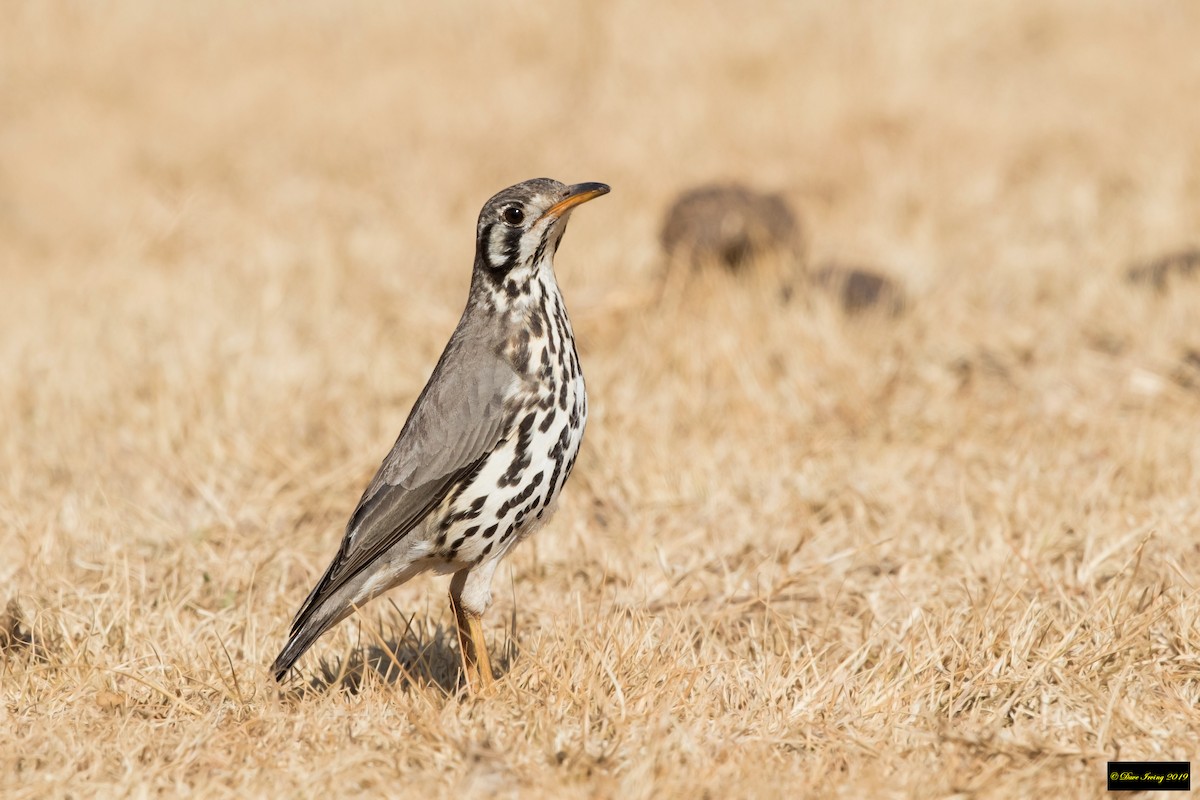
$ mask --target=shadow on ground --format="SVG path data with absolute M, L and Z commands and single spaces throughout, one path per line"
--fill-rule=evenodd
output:
M 366 682 L 375 680 L 400 689 L 436 687 L 446 694 L 453 694 L 467 686 L 455 628 L 439 625 L 425 628 L 413 626 L 413 618 L 408 618 L 404 627 L 385 631 L 377 626 L 374 634 L 369 634 L 364 625 L 363 632 L 377 642 L 356 647 L 339 658 L 322 659 L 313 674 L 302 684 L 297 684 L 293 691 L 298 696 L 324 692 L 335 688 L 357 694 Z M 517 645 L 511 629 L 506 631 L 501 641 L 494 641 L 489 648 L 495 677 L 501 678 L 509 671 L 517 656 Z

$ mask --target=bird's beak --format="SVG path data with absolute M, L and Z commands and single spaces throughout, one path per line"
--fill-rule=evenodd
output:
M 590 182 L 572 185 L 568 187 L 565 197 L 544 212 L 543 218 L 558 219 L 571 209 L 578 205 L 610 192 L 610 186 L 600 183 Z

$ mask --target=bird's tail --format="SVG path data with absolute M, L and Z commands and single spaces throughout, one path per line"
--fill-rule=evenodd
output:
M 311 646 L 323 631 L 307 630 L 293 632 L 287 643 L 275 660 L 272 668 L 276 682 L 282 682 L 287 673 L 295 663 Z
M 340 609 L 330 607 L 330 597 L 316 598 L 321 585 L 319 584 L 301 608 L 292 624 L 288 640 L 283 649 L 275 660 L 272 669 L 276 680 L 280 682 L 295 663 L 315 642 L 324 633 L 347 616 L 354 608 Z
M 274 662 L 273 669 L 276 680 L 281 681 L 291 667 L 313 644 L 324 633 L 350 615 L 358 608 L 391 587 L 406 581 L 425 568 L 420 565 L 412 566 L 394 576 L 390 582 L 378 583 L 364 587 L 361 580 L 354 574 L 333 579 L 334 569 L 340 565 L 336 558 L 330 565 L 325 574 L 309 594 L 293 621 L 287 643 Z

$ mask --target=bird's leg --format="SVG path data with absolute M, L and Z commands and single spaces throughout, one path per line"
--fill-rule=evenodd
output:
M 481 617 L 467 612 L 465 616 L 467 621 L 468 633 L 471 643 L 468 649 L 474 661 L 477 682 L 475 686 L 476 693 L 489 693 L 494 685 L 493 673 L 481 623 Z
M 481 623 L 481 614 L 472 611 L 464 605 L 462 594 L 469 570 L 461 570 L 453 576 L 450 589 L 450 602 L 455 614 L 459 642 L 465 671 L 473 692 L 482 693 L 490 691 L 494 685 L 494 679 Z

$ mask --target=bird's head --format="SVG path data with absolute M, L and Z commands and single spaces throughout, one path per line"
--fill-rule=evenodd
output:
M 540 178 L 526 181 L 503 190 L 487 201 L 480 214 L 477 228 L 476 271 L 510 292 L 520 291 L 521 284 L 533 279 L 541 269 L 548 268 L 564 232 L 571 210 L 578 205 L 610 191 L 607 185 L 599 183 L 582 183 L 569 186 L 551 179 Z

